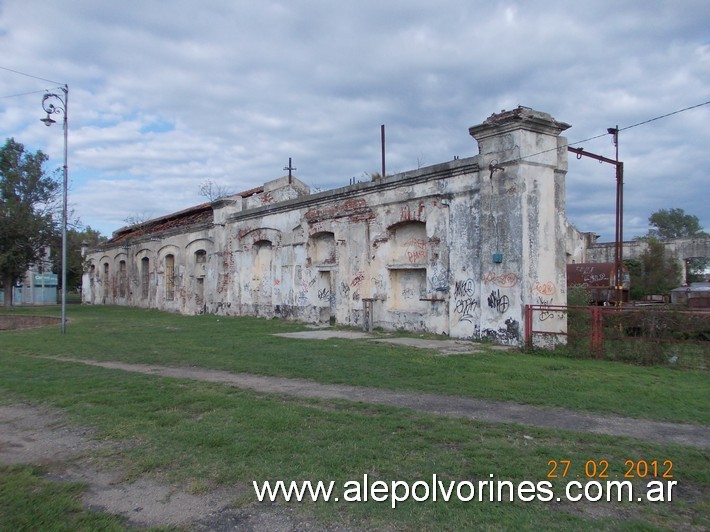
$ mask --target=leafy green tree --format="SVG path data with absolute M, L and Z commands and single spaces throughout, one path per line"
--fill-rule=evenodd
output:
M 628 259 L 623 261 L 629 272 L 630 280 L 630 296 L 631 300 L 640 300 L 645 295 L 647 295 L 644 289 L 644 272 L 642 262 L 637 259 Z
M 647 238 L 648 246 L 639 259 L 640 267 L 640 277 L 631 280 L 632 286 L 636 283 L 638 292 L 634 293 L 641 296 L 645 295 L 664 294 L 677 287 L 681 284 L 681 267 L 677 260 L 667 253 L 664 244 L 655 238 Z M 638 272 L 638 268 L 634 267 L 629 273 Z
M 660 209 L 649 216 L 649 222 L 652 227 L 642 239 L 648 239 L 669 240 L 679 238 L 690 238 L 705 237 L 709 235 L 703 229 L 697 216 L 685 213 L 682 208 L 673 208 L 669 209 Z M 695 257 L 687 260 L 687 282 L 702 281 L 705 277 L 705 272 L 710 266 L 710 257 Z
M 690 214 L 686 214 L 684 210 L 679 208 L 672 208 L 670 209 L 661 209 L 653 213 L 649 218 L 649 222 L 652 227 L 648 232 L 648 236 L 662 240 L 703 236 L 708 236 L 703 231 L 698 217 Z
M 101 235 L 99 231 L 93 229 L 88 225 L 84 229 L 74 228 L 67 229 L 67 289 L 71 290 L 80 288 L 84 266 L 84 259 L 81 254 L 82 247 L 85 245 L 90 249 L 95 247 L 100 243 L 106 240 L 106 237 Z M 54 260 L 55 269 L 58 271 L 61 266 L 61 236 L 59 235 L 54 240 L 52 247 L 52 256 Z
M 55 229 L 53 221 L 54 202 L 60 184 L 44 172 L 43 166 L 48 157 L 40 151 L 33 153 L 26 151 L 24 146 L 10 137 L 0 151 L 0 275 L 5 293 L 5 307 L 12 307 L 12 286 L 24 273 L 31 263 L 35 262 L 42 256 L 45 246 L 50 245 Z

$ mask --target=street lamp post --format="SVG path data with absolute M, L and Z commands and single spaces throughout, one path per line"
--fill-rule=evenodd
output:
M 56 122 L 50 115 L 59 113 L 63 115 L 64 149 L 63 180 L 62 189 L 62 219 L 61 232 L 62 236 L 61 279 L 61 317 L 60 330 L 62 334 L 66 333 L 67 324 L 66 317 L 66 288 L 67 266 L 67 200 L 68 178 L 68 97 L 69 91 L 68 86 L 66 83 L 63 87 L 59 87 L 63 94 L 63 96 L 53 93 L 48 93 L 43 96 L 42 103 L 42 107 L 47 114 L 46 118 L 40 119 L 46 126 L 50 126 Z

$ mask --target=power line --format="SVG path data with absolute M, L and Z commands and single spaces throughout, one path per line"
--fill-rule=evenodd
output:
M 710 100 L 662 115 L 628 126 L 619 129 L 619 131 L 627 130 L 636 127 L 655 121 L 674 115 L 710 104 Z M 600 138 L 606 137 L 610 134 L 607 132 L 605 133 L 574 142 L 568 143 L 564 145 L 534 153 L 517 159 L 517 161 L 529 158 L 563 148 L 565 148 Z
M 0 69 L 3 70 L 35 79 L 59 85 L 64 85 L 63 83 L 36 76 L 15 70 L 5 67 L 0 66 Z
M 691 106 L 669 113 L 629 126 L 620 129 L 620 131 L 629 129 L 652 122 L 660 119 L 680 113 L 686 111 L 710 104 L 710 100 L 705 102 Z
M 0 96 L 0 99 L 6 99 L 28 95 L 46 92 L 46 90 L 37 90 L 33 91 L 10 95 Z

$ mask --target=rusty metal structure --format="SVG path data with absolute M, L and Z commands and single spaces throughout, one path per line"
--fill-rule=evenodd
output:
M 584 151 L 584 148 L 574 148 L 568 145 L 568 151 L 576 154 L 577 158 L 588 157 L 596 160 L 600 162 L 611 164 L 615 166 L 616 184 L 615 231 L 615 258 L 614 263 L 615 267 L 614 282 L 614 286 L 616 293 L 614 300 L 618 306 L 623 300 L 623 279 L 624 275 L 623 252 L 623 183 L 624 163 L 619 161 L 619 147 L 618 138 L 619 130 L 618 126 L 614 128 L 608 128 L 607 132 L 613 136 L 613 142 L 616 152 L 615 160 L 610 159 L 599 155 Z
M 614 263 L 579 263 L 567 265 L 567 286 L 582 286 L 589 291 L 592 305 L 619 305 L 630 301 L 630 275 L 627 267 L 622 264 L 619 270 Z

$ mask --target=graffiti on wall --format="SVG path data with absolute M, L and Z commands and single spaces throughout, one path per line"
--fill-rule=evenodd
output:
M 426 240 L 413 238 L 408 240 L 405 244 L 406 251 L 407 257 L 410 263 L 418 263 L 422 262 L 426 260 Z
M 408 205 L 401 208 L 400 219 L 402 221 L 422 221 L 422 214 L 424 210 L 424 204 L 420 202 L 416 210 L 412 210 L 412 208 Z
M 538 314 L 538 318 L 540 322 L 546 321 L 552 319 L 564 319 L 564 312 L 550 308 L 544 308 L 547 307 L 551 307 L 554 303 L 554 299 L 551 297 L 546 299 L 538 295 L 537 300 L 537 304 L 543 307 Z
M 490 328 L 481 330 L 481 339 L 485 339 L 505 343 L 517 342 L 520 336 L 519 323 L 511 317 L 510 317 L 505 320 L 505 327 L 501 327 L 496 330 Z
M 475 284 L 473 279 L 468 279 L 456 281 L 454 285 L 454 312 L 459 315 L 459 322 L 473 322 L 473 313 L 480 307 L 480 301 L 475 296 Z
M 329 288 L 323 288 L 318 290 L 318 294 L 317 296 L 319 300 L 324 301 L 333 302 L 335 298 L 335 296 L 331 291 Z
M 415 295 L 415 293 L 414 289 L 410 287 L 407 287 L 402 290 L 401 294 L 404 299 L 414 299 Z
M 484 276 L 483 280 L 485 284 L 493 284 L 501 288 L 511 288 L 517 285 L 519 281 L 519 277 L 516 273 L 512 272 L 497 274 L 493 272 L 490 272 Z
M 455 300 L 455 305 L 454 312 L 459 314 L 459 322 L 473 322 L 473 313 L 478 309 L 479 305 L 479 301 L 471 297 L 466 298 L 460 298 Z
M 448 286 L 449 272 L 437 264 L 434 266 L 432 266 L 433 273 L 430 279 L 433 290 L 437 292 L 448 292 L 449 288 Z
M 547 296 L 552 295 L 556 293 L 556 287 L 554 283 L 550 281 L 542 282 L 536 281 L 533 285 L 532 289 L 532 293 L 538 293 L 541 295 Z
M 358 271 L 355 276 L 352 280 L 350 284 L 351 287 L 356 287 L 358 286 L 364 281 L 365 275 L 363 271 Z
M 469 278 L 469 279 L 457 281 L 455 283 L 454 296 L 455 298 L 462 297 L 471 297 L 474 293 L 475 289 L 475 285 L 473 280 Z
M 510 305 L 508 295 L 501 295 L 499 288 L 498 290 L 491 291 L 491 293 L 488 297 L 488 304 L 489 308 L 493 309 L 502 314 L 504 314 L 508 309 Z

